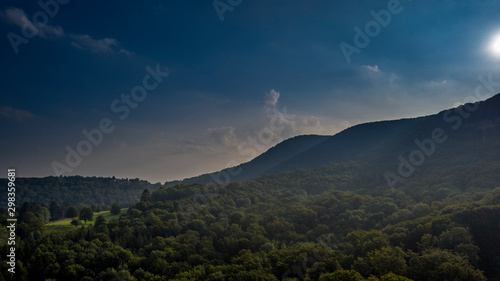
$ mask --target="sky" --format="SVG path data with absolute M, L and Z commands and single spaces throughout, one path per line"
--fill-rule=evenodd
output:
M 215 171 L 248 161 L 285 139 L 302 134 L 332 135 L 353 125 L 366 122 L 413 117 L 432 114 L 465 102 L 480 84 L 478 77 L 500 82 L 500 0 L 454 1 L 366 0 L 344 1 L 252 0 L 178 1 L 89 1 L 63 0 L 21 1 L 5 0 L 0 6 L 0 166 L 6 176 L 8 168 L 15 168 L 20 177 L 37 177 L 67 175 L 98 176 L 115 176 L 121 178 L 138 178 L 156 182 L 175 180 Z

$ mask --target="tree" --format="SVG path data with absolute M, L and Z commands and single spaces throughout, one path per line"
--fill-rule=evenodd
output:
M 121 210 L 121 208 L 119 204 L 115 202 L 112 206 L 110 210 L 110 213 L 114 215 L 116 215 L 120 214 Z
M 393 248 L 391 247 L 385 247 L 379 250 L 375 250 L 367 254 L 367 258 L 375 275 L 380 276 L 390 273 L 402 274 L 406 271 L 407 267 L 406 260 L 405 260 L 407 256 L 401 248 L 397 247 Z
M 145 189 L 142 194 L 140 200 L 140 202 L 147 202 L 151 201 L 151 194 L 149 190 L 147 189 Z
M 81 221 L 79 219 L 75 218 L 71 221 L 71 224 L 75 226 L 75 227 L 79 227 L 77 226 L 81 225 Z
M 64 217 L 64 208 L 57 203 L 55 200 L 51 202 L 49 206 L 49 210 L 51 215 L 51 219 L 53 220 L 57 220 L 65 218 Z
M 99 215 L 96 219 L 95 226 L 97 227 L 107 222 L 106 221 L 106 220 L 103 215 Z
M 79 216 L 79 211 L 77 207 L 75 206 L 71 206 L 67 208 L 66 213 L 66 218 L 74 218 Z
M 86 225 L 87 220 L 92 220 L 94 215 L 92 209 L 88 207 L 83 207 L 80 213 L 79 219 L 82 220 L 84 220 Z
M 45 206 L 46 205 L 39 203 L 41 202 L 25 202 L 22 206 L 19 211 L 19 219 L 24 222 L 24 216 L 26 213 L 30 213 L 34 214 L 36 218 L 40 218 L 41 219 L 43 223 L 48 223 L 51 217 L 50 212 Z
M 50 221 L 50 212 L 46 207 L 42 207 L 40 212 L 40 216 L 46 224 L 47 223 Z

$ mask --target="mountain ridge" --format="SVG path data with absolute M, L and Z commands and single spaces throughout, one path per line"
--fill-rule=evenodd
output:
M 453 154 L 452 150 L 457 149 L 475 148 L 479 152 L 481 145 L 480 134 L 484 138 L 492 138 L 488 147 L 493 145 L 494 149 L 498 149 L 495 140 L 500 141 L 499 126 L 500 128 L 500 94 L 496 94 L 488 99 L 474 103 L 468 103 L 454 108 L 443 110 L 435 114 L 419 117 L 369 122 L 356 125 L 348 128 L 332 136 L 302 135 L 285 140 L 250 161 L 234 167 L 175 182 L 166 183 L 165 185 L 197 183 L 224 182 L 245 180 L 260 176 L 301 169 L 311 169 L 332 163 L 339 163 L 349 161 L 356 161 L 373 166 L 383 166 L 387 169 L 391 168 L 400 155 L 406 155 L 418 150 L 417 141 L 432 140 L 432 136 L 435 130 L 443 133 L 447 139 L 444 145 L 434 144 L 440 146 L 439 153 L 444 155 Z M 488 152 L 483 151 L 477 157 L 487 157 Z

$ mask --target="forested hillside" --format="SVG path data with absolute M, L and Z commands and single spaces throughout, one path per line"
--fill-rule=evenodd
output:
M 224 185 L 181 185 L 170 188 L 161 188 L 132 207 L 118 220 L 85 228 L 78 228 L 68 233 L 46 233 L 43 226 L 34 218 L 29 218 L 24 222 L 27 229 L 19 239 L 19 261 L 17 280 L 308 280 L 433 280 L 500 280 L 500 223 L 500 189 L 483 190 L 471 188 L 465 190 L 455 189 L 434 198 L 433 190 L 425 192 L 428 196 L 412 196 L 401 190 L 388 189 L 377 195 L 364 195 L 338 190 L 348 188 L 353 182 L 352 167 L 345 167 L 344 171 L 331 175 L 329 183 L 323 178 L 316 184 L 313 170 L 280 175 Z M 4 280 L 11 280 L 6 270 L 2 270 Z M 2 255 L 7 255 L 7 246 L 2 246 Z M 340 172 L 343 167 L 329 167 Z M 304 179 L 299 185 L 294 177 Z
M 95 177 L 67 176 L 63 177 L 27 178 L 16 178 L 16 200 L 19 206 L 25 202 L 39 202 L 48 205 L 55 201 L 62 205 L 91 205 L 110 206 L 117 201 L 123 206 L 127 206 L 136 203 L 139 199 L 142 191 L 147 188 L 151 190 L 159 189 L 160 185 L 155 185 L 143 180 L 135 179 L 123 179 Z M 7 189 L 0 189 L 0 197 L 7 198 Z M 7 179 L 0 179 L 0 186 L 7 186 Z M 7 201 L 1 201 L 0 207 L 6 207 Z

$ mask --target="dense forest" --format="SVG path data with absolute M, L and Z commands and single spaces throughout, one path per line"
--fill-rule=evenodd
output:
M 123 206 L 128 206 L 134 204 L 139 200 L 141 193 L 144 189 L 157 190 L 161 184 L 152 184 L 147 181 L 136 179 L 120 179 L 114 178 L 69 176 L 62 177 L 28 178 L 16 178 L 16 198 L 17 204 L 21 204 L 25 202 L 39 202 L 48 205 L 55 201 L 60 205 L 68 206 L 75 205 L 82 207 L 85 205 L 98 205 L 107 210 L 113 203 L 117 202 Z M 7 199 L 7 189 L 0 189 L 0 196 Z M 0 186 L 7 186 L 8 180 L 0 177 Z M 6 201 L 1 201 L 0 207 L 6 207 Z
M 458 182 L 451 179 L 436 180 L 441 176 L 437 170 L 435 180 L 430 175 L 420 181 L 410 181 L 400 188 L 390 189 L 368 181 L 368 175 L 362 176 L 365 168 L 356 163 L 331 164 L 314 170 L 303 170 L 226 184 L 191 184 L 138 192 L 136 204 L 117 220 L 107 222 L 100 220 L 93 225 L 76 226 L 73 230 L 62 232 L 46 230 L 45 223 L 50 215 L 49 206 L 27 202 L 19 211 L 17 254 L 18 261 L 15 276 L 7 271 L 7 264 L 2 262 L 0 280 L 322 280 L 380 280 L 387 281 L 500 280 L 500 188 L 486 187 L 490 181 L 454 185 Z M 3 225 L 0 242 L 2 258 L 8 254 L 6 229 Z M 439 187 L 434 181 L 442 183 Z

